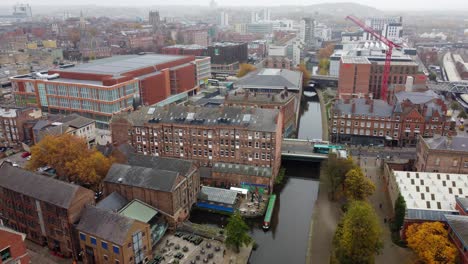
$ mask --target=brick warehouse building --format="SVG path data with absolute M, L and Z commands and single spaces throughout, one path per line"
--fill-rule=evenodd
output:
M 381 99 L 381 86 L 385 61 L 370 61 L 367 57 L 351 56 L 346 56 L 341 58 L 339 71 L 338 92 L 338 98 L 347 99 L 355 97 L 369 97 L 379 99 Z M 423 73 L 418 73 L 418 64 L 412 61 L 391 61 L 391 68 L 388 80 L 389 85 L 404 85 L 406 82 L 409 76 L 413 77 L 413 84 L 416 86 L 425 84 L 426 78 Z
M 82 209 L 88 204 L 94 204 L 94 192 L 79 186 L 64 182 L 41 175 L 3 163 L 0 167 L 0 218 L 5 225 L 15 230 L 26 234 L 28 239 L 40 245 L 47 245 L 50 250 L 67 257 L 74 257 L 76 260 L 79 249 L 77 238 L 73 225 L 78 222 Z
M 112 140 L 117 144 L 123 144 L 130 143 L 139 154 L 195 160 L 199 165 L 213 168 L 213 174 L 207 179 L 211 184 L 232 185 L 240 185 L 242 181 L 261 184 L 271 187 L 279 170 L 281 161 L 282 121 L 282 115 L 278 110 L 262 109 L 255 108 L 247 109 L 236 107 L 223 107 L 219 108 L 201 107 L 170 106 L 163 108 L 146 107 L 131 113 L 122 113 L 113 118 L 111 124 Z M 253 167 L 246 168 L 239 173 L 240 165 L 248 165 Z M 262 169 L 269 169 L 269 173 L 265 175 L 259 174 Z M 225 170 L 215 170 L 216 164 Z
M 140 104 L 153 104 L 163 100 L 172 95 L 184 92 L 195 93 L 198 88 L 196 72 L 195 56 L 176 56 L 156 54 L 144 54 L 142 55 L 128 55 L 112 57 L 74 66 L 68 65 L 58 69 L 53 69 L 45 73 L 36 73 L 12 77 L 11 79 L 16 102 L 19 105 L 24 105 L 40 107 L 45 111 L 56 113 L 78 113 L 86 117 L 96 119 L 97 125 L 106 127 L 112 115 L 116 113 L 134 108 Z
M 402 91 L 394 94 L 390 104 L 382 100 L 374 99 L 357 98 L 346 100 L 336 100 L 332 106 L 331 122 L 329 124 L 331 135 L 331 140 L 335 142 L 352 144 L 402 146 L 415 146 L 419 135 L 426 137 L 432 137 L 436 135 L 451 135 L 455 134 L 455 124 L 447 115 L 447 107 L 440 97 L 432 91 L 418 92 L 412 92 Z

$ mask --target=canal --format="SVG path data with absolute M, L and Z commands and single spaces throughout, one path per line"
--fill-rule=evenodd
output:
M 257 242 L 258 248 L 251 253 L 250 264 L 281 264 L 285 263 L 296 264 L 305 263 L 306 259 L 310 223 L 316 199 L 318 194 L 319 184 L 320 163 L 313 162 L 283 161 L 282 165 L 286 170 L 286 178 L 283 186 L 274 190 L 277 198 L 270 229 L 266 232 L 262 228 L 263 218 L 247 220 L 252 238 Z M 301 102 L 301 108 L 299 121 L 298 138 L 305 139 L 322 139 L 322 127 L 320 107 L 318 96 L 311 92 L 306 93 L 310 96 L 304 96 Z M 189 220 L 195 223 L 216 225 L 220 227 L 226 226 L 228 218 L 227 217 L 200 211 L 193 211 Z

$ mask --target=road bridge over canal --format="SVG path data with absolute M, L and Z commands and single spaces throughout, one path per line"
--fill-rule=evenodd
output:
M 291 160 L 320 161 L 328 158 L 328 154 L 315 153 L 313 152 L 315 142 L 311 141 L 302 139 L 293 139 L 285 138 L 282 142 L 282 158 Z M 316 142 L 323 144 L 326 142 Z

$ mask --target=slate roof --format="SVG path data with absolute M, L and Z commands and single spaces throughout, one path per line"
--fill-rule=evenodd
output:
M 284 89 L 285 85 L 290 90 L 302 90 L 302 73 L 298 71 L 295 71 L 283 69 L 274 69 L 266 68 L 251 73 L 237 81 L 236 84 L 237 87 L 246 88 L 259 88 L 280 89 Z
M 105 209 L 97 208 L 93 206 L 87 206 L 83 211 L 80 221 L 77 227 L 78 231 L 86 233 L 106 241 L 108 241 L 120 246 L 123 246 L 126 242 L 127 235 L 135 221 L 135 220 L 111 211 Z
M 84 117 L 77 114 L 73 114 L 66 116 L 64 118 L 54 121 L 56 122 L 63 123 L 59 125 L 54 125 L 50 124 L 44 127 L 43 126 L 41 130 L 39 133 L 40 138 L 44 137 L 46 135 L 61 135 L 65 133 L 70 127 L 74 129 L 78 129 L 95 122 L 95 120 Z
M 57 206 L 63 208 L 68 209 L 75 196 L 76 192 L 80 189 L 87 190 L 80 186 L 68 183 L 37 174 L 20 168 L 15 167 L 5 162 L 0 165 L 0 187 L 11 190 L 25 195 Z
M 255 176 L 267 177 L 271 177 L 272 173 L 272 168 L 265 167 L 261 167 L 250 165 L 244 165 L 228 163 L 224 163 L 218 162 L 217 164 L 216 162 L 212 168 L 212 172 L 231 173 L 246 175 Z
M 171 171 L 135 166 L 114 163 L 111 167 L 104 180 L 105 182 L 109 182 L 114 183 L 139 187 L 148 189 L 152 189 L 157 191 L 170 192 L 172 191 L 175 185 L 177 177 L 179 173 Z
M 420 92 L 414 92 L 402 91 L 394 94 L 398 102 L 402 102 L 407 99 L 413 103 L 414 104 L 424 104 L 429 102 L 435 99 L 439 99 L 441 97 L 435 93 L 435 92 L 431 90 L 426 90 L 428 91 Z
M 198 198 L 201 200 L 219 203 L 229 204 L 230 205 L 234 204 L 237 196 L 237 191 L 230 190 L 226 189 L 212 187 L 206 186 L 202 186 L 199 195 L 198 193 Z
M 347 103 L 342 100 L 338 100 L 335 102 L 334 109 L 339 111 L 343 114 L 350 114 L 371 116 L 386 117 L 390 117 L 393 112 L 393 107 L 384 101 L 379 99 L 375 99 L 368 103 L 366 103 L 366 99 L 362 98 L 356 98 L 352 99 Z M 353 112 L 353 104 L 356 106 Z M 374 104 L 372 109 L 371 104 Z
M 162 170 L 176 172 L 180 173 L 182 176 L 186 176 L 190 171 L 190 170 L 194 164 L 194 161 L 174 158 L 158 157 L 137 154 L 133 153 L 128 156 L 128 164 L 132 166 L 137 166 L 156 169 L 158 170 Z
M 468 247 L 468 216 L 456 215 L 445 215 L 447 222 L 450 226 L 454 232 L 455 234 L 462 243 L 465 248 Z
M 468 213 L 468 198 L 460 197 L 456 197 L 457 204 L 458 203 L 459 203 L 465 212 Z
M 113 192 L 98 203 L 96 205 L 97 208 L 110 210 L 113 211 L 118 211 L 126 205 L 128 204 L 128 200 L 116 192 Z
M 442 137 L 434 138 L 423 138 L 423 139 L 429 147 L 430 149 L 441 150 L 451 150 L 455 151 L 468 152 L 468 137 L 458 136 L 456 136 L 452 137 L 451 142 L 448 140 L 446 136 L 440 136 Z
M 201 126 L 223 126 L 244 127 L 248 129 L 256 131 L 275 132 L 277 125 L 277 117 L 280 111 L 276 109 L 264 109 L 256 108 L 244 109 L 241 107 L 218 107 L 214 108 L 210 107 L 171 105 L 166 108 L 160 107 L 149 107 L 151 106 L 142 107 L 140 110 L 129 113 L 128 112 L 122 113 L 116 116 L 127 118 L 126 119 L 135 126 L 144 126 L 144 124 L 153 122 L 157 123 L 172 124 L 193 124 Z M 221 122 L 219 118 L 224 118 L 227 122 Z

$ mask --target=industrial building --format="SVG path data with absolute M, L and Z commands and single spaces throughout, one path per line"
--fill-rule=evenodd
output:
M 198 88 L 197 72 L 202 70 L 196 68 L 204 63 L 197 63 L 195 56 L 181 56 L 154 54 L 143 54 L 141 55 L 126 55 L 97 60 L 90 63 L 75 65 L 65 65 L 58 69 L 52 69 L 46 72 L 40 72 L 17 76 L 11 78 L 16 104 L 39 107 L 44 111 L 52 113 L 78 113 L 86 117 L 95 119 L 98 127 L 107 127 L 110 119 L 113 114 L 133 109 L 140 105 L 145 105 L 157 103 L 173 95 L 181 93 L 195 94 Z

